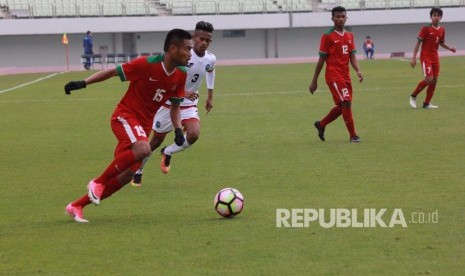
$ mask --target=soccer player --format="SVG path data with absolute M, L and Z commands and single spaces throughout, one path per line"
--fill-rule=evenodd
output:
M 151 153 L 150 146 L 146 133 L 149 133 L 155 113 L 167 100 L 171 100 L 170 117 L 176 130 L 175 142 L 178 146 L 184 144 L 185 139 L 181 130 L 180 109 L 179 105 L 185 95 L 186 65 L 190 58 L 190 51 L 193 45 L 191 34 L 185 30 L 175 29 L 168 32 L 164 44 L 164 54 L 147 57 L 141 57 L 113 68 L 100 71 L 81 81 L 71 81 L 65 85 L 65 93 L 69 95 L 71 91 L 84 88 L 88 85 L 106 80 L 117 75 L 123 81 L 130 81 L 128 89 L 114 111 L 111 120 L 111 127 L 118 141 L 115 152 L 115 157 L 102 174 L 89 182 L 87 194 L 70 203 L 65 209 L 67 214 L 73 217 L 76 222 L 88 222 L 83 216 L 82 208 L 91 203 L 97 205 L 104 199 L 110 196 L 132 180 L 134 173 L 141 165 L 141 161 Z
M 438 53 L 438 47 L 440 46 L 455 53 L 457 48 L 448 46 L 445 42 L 445 28 L 438 25 L 443 15 L 443 11 L 437 7 L 433 7 L 430 12 L 431 24 L 425 26 L 420 30 L 416 44 L 414 48 L 413 55 L 411 62 L 411 66 L 413 69 L 416 65 L 416 59 L 417 53 L 421 44 L 420 60 L 424 76 L 424 80 L 420 81 L 415 89 L 409 97 L 409 103 L 412 108 L 416 108 L 416 96 L 426 87 L 428 87 L 426 96 L 423 104 L 423 108 L 428 109 L 438 108 L 438 106 L 432 104 L 431 100 L 434 94 L 439 74 L 440 68 Z
M 332 9 L 332 16 L 331 20 L 334 22 L 334 26 L 322 35 L 319 50 L 319 59 L 317 63 L 312 82 L 309 87 L 309 91 L 313 94 L 317 88 L 317 80 L 324 64 L 326 61 L 326 68 L 325 79 L 333 98 L 335 105 L 325 117 L 320 121 L 316 121 L 314 124 L 318 131 L 318 135 L 321 141 L 325 141 L 325 129 L 327 125 L 342 115 L 346 126 L 350 136 L 350 142 L 359 143 L 360 139 L 355 130 L 351 108 L 352 96 L 352 89 L 351 80 L 349 72 L 349 61 L 356 72 L 360 82 L 364 81 L 356 57 L 356 49 L 353 34 L 344 29 L 345 23 L 347 19 L 346 15 L 346 11 L 344 7 L 338 6 Z
M 181 104 L 181 118 L 182 124 L 186 132 L 186 140 L 182 145 L 172 144 L 162 149 L 161 154 L 162 158 L 160 166 L 163 173 L 168 174 L 170 169 L 170 161 L 173 154 L 186 150 L 196 142 L 200 133 L 200 119 L 198 113 L 198 92 L 205 76 L 208 95 L 205 104 L 207 115 L 213 106 L 213 94 L 215 75 L 214 67 L 216 60 L 215 55 L 207 50 L 212 41 L 212 34 L 214 30 L 212 23 L 201 21 L 196 24 L 193 36 L 194 46 L 191 52 L 191 58 L 188 63 L 186 84 L 185 88 L 186 92 L 186 97 Z M 152 151 L 158 148 L 164 140 L 166 135 L 173 129 L 173 125 L 170 119 L 169 113 L 171 102 L 167 101 L 156 113 L 153 123 L 153 135 L 150 143 Z M 141 186 L 142 180 L 143 168 L 148 159 L 146 158 L 141 167 L 136 173 L 134 179 L 131 183 L 134 186 Z M 181 132 L 176 135 L 183 135 Z

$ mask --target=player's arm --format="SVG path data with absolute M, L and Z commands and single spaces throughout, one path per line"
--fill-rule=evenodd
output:
M 209 71 L 206 73 L 206 77 L 207 93 L 208 93 L 205 105 L 205 108 L 207 112 L 206 114 L 208 114 L 213 107 L 213 93 L 215 78 L 215 70 L 211 70 L 213 71 Z
M 64 88 L 67 95 L 71 95 L 70 94 L 72 90 L 76 90 L 84 88 L 88 85 L 94 83 L 103 81 L 118 75 L 117 69 L 115 68 L 112 68 L 104 70 L 95 73 L 84 80 L 76 81 L 72 81 L 67 83 Z
M 320 74 L 324 64 L 326 60 L 326 56 L 322 56 L 321 53 L 317 63 L 312 81 L 310 85 L 309 86 L 309 90 L 312 94 L 316 91 L 318 78 Z
M 180 110 L 180 102 L 183 100 L 177 101 L 170 99 L 171 100 L 170 111 L 170 116 L 173 126 L 175 130 L 175 137 L 174 142 L 175 140 L 176 145 L 181 146 L 185 141 L 184 135 L 182 130 Z
M 350 55 L 350 62 L 352 66 L 356 72 L 360 82 L 364 81 L 363 80 L 363 76 L 360 70 L 358 63 L 358 61 L 356 57 L 356 53 L 354 50 Z
M 443 47 L 443 48 L 448 50 L 454 53 L 456 52 L 456 48 L 454 47 L 452 47 L 448 45 L 444 42 L 444 41 L 440 43 L 440 46 Z
M 416 57 L 421 43 L 421 39 L 418 38 L 414 48 L 412 58 L 411 63 L 410 63 L 412 68 L 414 68 L 416 65 Z

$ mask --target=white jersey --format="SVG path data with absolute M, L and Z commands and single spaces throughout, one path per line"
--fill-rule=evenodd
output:
M 215 54 L 205 51 L 205 55 L 202 57 L 198 56 L 192 48 L 191 50 L 191 57 L 188 63 L 187 68 L 187 77 L 185 86 L 185 90 L 190 92 L 194 92 L 198 93 L 200 87 L 204 78 L 207 74 L 207 89 L 214 89 L 214 79 L 215 75 L 214 73 L 216 58 Z M 198 99 L 194 101 L 184 98 L 183 103 L 182 101 L 181 106 L 190 106 L 197 105 Z M 166 104 L 171 105 L 170 101 L 167 101 Z

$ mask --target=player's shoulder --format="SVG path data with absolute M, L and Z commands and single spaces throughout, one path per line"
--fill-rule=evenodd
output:
M 162 54 L 157 54 L 159 55 L 155 55 L 146 57 L 143 58 L 145 59 L 147 63 L 159 63 L 163 61 L 163 59 L 164 55 Z
M 214 53 L 207 51 L 205 51 L 205 57 L 210 60 L 212 61 L 216 61 L 216 55 Z
M 177 66 L 176 68 L 181 72 L 184 74 L 188 73 L 187 72 L 187 66 Z
M 330 35 L 334 32 L 335 28 L 336 27 L 331 27 L 328 29 L 324 32 L 323 31 L 323 36 L 328 35 Z

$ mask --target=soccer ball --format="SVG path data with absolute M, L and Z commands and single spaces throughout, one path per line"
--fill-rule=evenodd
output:
M 242 194 L 237 189 L 233 188 L 224 188 L 218 192 L 215 196 L 214 201 L 214 205 L 215 209 L 221 216 L 226 217 L 233 217 L 241 212 L 243 208 L 244 203 L 244 199 Z

